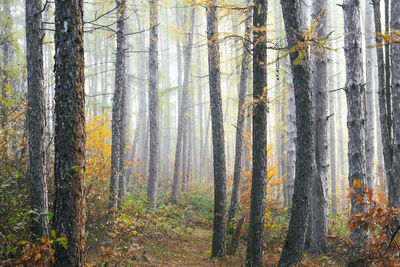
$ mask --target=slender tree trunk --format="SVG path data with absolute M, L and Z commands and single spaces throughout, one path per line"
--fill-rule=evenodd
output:
M 45 153 L 44 144 L 45 138 L 44 134 L 45 120 L 44 91 L 43 81 L 43 46 L 42 42 L 43 34 L 41 29 L 42 19 L 41 11 L 42 9 L 42 4 L 41 0 L 27 0 L 25 16 L 26 30 L 27 60 L 27 71 L 28 75 L 27 79 L 28 89 L 28 106 L 29 136 L 29 173 L 30 179 L 31 209 L 36 210 L 41 216 L 32 220 L 31 229 L 36 239 L 40 239 L 43 236 L 48 236 L 49 232 L 49 219 L 47 215 L 48 211 L 48 206 L 47 185 L 45 173 Z
M 384 43 L 386 44 L 385 49 L 385 86 L 386 102 L 387 108 L 386 106 L 387 114 L 387 122 L 388 128 L 392 129 L 393 125 L 392 124 L 392 99 L 391 76 L 391 69 L 390 62 L 391 58 L 390 51 L 390 46 L 388 45 L 388 41 L 385 40 Z M 390 32 L 390 1 L 388 0 L 384 0 L 385 20 L 385 32 L 388 33 Z M 392 131 L 390 130 L 389 133 L 389 139 L 393 141 L 392 135 Z
M 359 214 L 364 211 L 363 204 L 356 199 L 363 196 L 364 185 L 367 183 L 365 176 L 365 138 L 364 119 L 365 115 L 363 107 L 363 95 L 362 50 L 360 12 L 360 3 L 356 0 L 345 0 L 343 4 L 344 15 L 345 39 L 345 44 L 344 48 L 346 63 L 346 93 L 348 112 L 347 123 L 349 139 L 348 146 L 349 168 L 349 185 L 355 191 L 351 199 L 351 215 Z M 360 264 L 364 264 L 364 260 L 361 259 L 362 255 L 361 248 L 362 250 L 366 237 L 366 231 L 361 227 L 356 227 L 350 230 L 350 238 L 353 243 L 349 250 L 349 266 L 360 266 Z M 354 186 L 361 183 L 361 187 Z
M 302 64 L 296 64 L 295 62 L 299 55 L 297 50 L 290 54 L 291 66 L 293 77 L 296 111 L 296 123 L 297 133 L 295 181 L 290 221 L 287 236 L 278 265 L 279 266 L 290 266 L 295 265 L 301 261 L 307 225 L 307 220 L 309 212 L 309 193 L 314 172 L 313 167 L 314 141 L 312 103 L 308 57 L 302 58 Z M 305 41 L 302 34 L 304 27 L 302 20 L 303 16 L 303 11 L 299 1 L 281 0 L 282 9 L 285 25 L 288 46 L 293 47 L 297 45 L 299 41 Z M 306 56 L 308 51 L 303 51 Z
M 372 5 L 370 1 L 366 1 L 365 6 L 365 37 L 366 57 L 365 68 L 366 74 L 365 103 L 365 117 L 366 121 L 365 126 L 365 137 L 366 135 L 365 144 L 366 168 L 367 182 L 368 188 L 373 191 L 374 187 L 374 134 L 375 132 L 374 121 L 374 69 L 372 64 L 373 58 L 373 48 L 370 47 L 374 45 L 374 29 L 373 14 Z
M 311 237 L 310 250 L 319 253 L 326 251 L 327 241 L 325 236 L 328 234 L 328 161 L 327 163 L 328 151 L 327 132 L 328 128 L 327 119 L 327 108 L 328 104 L 327 85 L 328 78 L 327 75 L 327 54 L 325 49 L 313 49 L 311 80 L 315 102 L 314 106 L 315 114 L 315 153 L 316 167 L 311 196 Z M 327 0 L 313 0 L 312 9 L 312 19 L 317 23 L 316 27 L 319 38 L 323 39 L 327 38 Z
M 202 78 L 201 80 L 202 74 L 202 54 L 200 49 L 197 49 L 196 66 L 197 64 L 197 77 L 198 75 L 197 82 L 197 96 L 199 120 L 199 133 L 200 137 L 199 144 L 199 174 L 198 178 L 202 180 L 204 176 L 204 173 L 205 167 L 202 160 L 203 160 L 204 156 L 204 129 L 203 131 L 204 124 L 203 99 L 203 95 Z M 198 43 L 200 39 L 200 36 L 197 40 Z
M 150 140 L 149 168 L 147 192 L 150 209 L 156 209 L 157 187 L 157 182 L 159 174 L 160 142 L 159 144 L 159 107 L 158 84 L 158 0 L 149 0 L 150 12 L 150 33 L 149 56 L 149 120 Z
M 56 81 L 55 94 L 55 165 L 54 169 L 55 183 L 54 218 L 53 226 L 58 237 L 65 234 L 68 244 L 67 249 L 63 248 L 57 241 L 55 247 L 55 261 L 54 266 L 85 266 L 85 260 L 84 250 L 85 240 L 84 189 L 85 157 L 85 119 L 84 108 L 85 104 L 84 81 L 84 56 L 83 33 L 83 0 L 55 1 L 55 48 L 57 52 L 55 56 L 55 77 Z
M 115 87 L 113 100 L 112 117 L 112 141 L 111 164 L 110 190 L 109 211 L 110 216 L 121 203 L 119 197 L 123 197 L 125 189 L 125 155 L 126 137 L 125 139 L 126 125 L 126 88 L 125 43 L 125 12 L 126 4 L 125 0 L 116 0 L 117 12 L 117 48 L 115 68 Z
M 266 192 L 267 164 L 267 93 L 266 89 L 267 85 L 267 56 L 266 43 L 267 39 L 266 28 L 268 2 L 265 0 L 254 0 L 253 23 L 253 98 L 255 102 L 253 109 L 253 161 L 252 184 L 251 195 L 250 218 L 248 241 L 246 253 L 246 266 L 262 266 L 262 258 L 264 227 L 265 200 Z
M 236 131 L 235 156 L 234 174 L 233 181 L 232 193 L 228 215 L 228 221 L 227 219 L 228 226 L 232 221 L 235 217 L 238 207 L 240 196 L 240 186 L 242 167 L 243 141 L 243 134 L 245 119 L 245 111 L 243 108 L 245 101 L 247 89 L 247 82 L 249 69 L 250 57 L 246 47 L 250 46 L 250 41 L 244 41 L 243 53 L 243 57 L 241 65 L 241 70 L 239 86 L 239 96 Z M 250 25 L 251 19 L 251 10 L 249 9 L 245 23 L 245 39 L 249 40 L 251 33 Z M 250 5 L 250 0 L 247 0 L 247 4 Z
M 119 132 L 120 136 L 119 137 L 119 161 L 118 180 L 119 178 L 118 187 L 118 206 L 120 207 L 122 203 L 125 193 L 126 181 L 126 160 L 127 132 L 127 102 L 128 94 L 127 96 L 126 77 L 126 57 L 125 53 L 126 47 L 125 24 L 126 17 L 125 14 L 126 4 L 126 0 L 116 0 L 117 10 L 117 46 L 116 63 L 115 67 L 116 71 L 115 82 L 116 87 L 120 87 L 121 96 L 120 101 L 118 104 L 120 109 Z
M 329 156 L 330 164 L 330 171 L 331 193 L 331 212 L 335 217 L 337 213 L 337 178 L 336 153 L 336 144 L 335 119 L 337 115 L 335 112 L 335 95 L 331 92 L 328 97 L 329 99 L 329 146 L 330 158 Z M 333 58 L 333 54 L 331 51 L 329 62 L 332 63 L 328 65 L 329 87 L 328 85 L 329 90 L 335 90 L 335 85 Z
M 222 107 L 220 68 L 220 59 L 218 33 L 218 22 L 216 0 L 213 0 L 208 3 L 207 10 L 207 36 L 209 76 L 210 98 L 210 104 L 212 128 L 213 152 L 214 187 L 214 209 L 213 232 L 211 257 L 222 257 L 225 253 L 225 233 L 226 225 L 225 221 L 226 209 L 226 167 L 225 156 L 224 129 Z

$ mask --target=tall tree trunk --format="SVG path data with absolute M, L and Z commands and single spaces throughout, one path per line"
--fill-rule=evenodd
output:
M 327 108 L 328 104 L 327 85 L 327 54 L 325 49 L 313 49 L 312 53 L 314 56 L 312 59 L 311 84 L 313 88 L 314 99 L 315 101 L 314 107 L 315 115 L 315 153 L 316 167 L 314 180 L 312 184 L 311 203 L 311 237 L 310 250 L 318 253 L 325 252 L 327 245 L 327 241 L 325 236 L 328 234 L 328 164 L 327 159 L 328 153 L 327 130 Z M 318 38 L 323 39 L 327 38 L 327 0 L 313 0 L 312 11 L 312 18 L 316 24 Z
M 301 261 L 307 225 L 307 221 L 309 210 L 309 193 L 314 172 L 313 167 L 314 141 L 312 103 L 308 57 L 303 58 L 301 64 L 296 64 L 296 60 L 299 55 L 299 51 L 297 50 L 290 54 L 291 66 L 293 77 L 296 111 L 296 126 L 297 130 L 296 155 L 295 181 L 291 212 L 291 216 L 287 236 L 278 265 L 279 266 L 290 266 L 295 265 Z M 299 1 L 281 0 L 282 10 L 285 25 L 288 47 L 295 47 L 299 41 L 305 41 L 303 36 L 304 26 L 302 21 L 303 15 L 303 11 Z M 303 51 L 306 56 L 308 51 Z
M 387 40 L 384 41 L 385 45 L 385 86 L 386 102 L 387 108 L 386 106 L 387 114 L 387 122 L 388 128 L 392 129 L 393 125 L 392 124 L 392 99 L 391 76 L 391 68 L 390 63 L 391 57 L 390 52 L 390 47 Z M 385 20 L 385 32 L 388 33 L 390 32 L 390 0 L 384 0 Z M 390 130 L 389 133 L 389 139 L 393 141 L 392 135 L 392 131 Z
M 190 29 L 187 35 L 187 42 L 185 47 L 184 68 L 184 78 L 182 90 L 179 113 L 178 116 L 178 129 L 175 156 L 174 173 L 172 190 L 171 197 L 172 203 L 176 203 L 177 201 L 179 182 L 179 178 L 181 162 L 187 161 L 186 155 L 184 155 L 188 152 L 183 150 L 186 149 L 185 142 L 187 142 L 187 138 L 188 130 L 187 123 L 188 119 L 186 114 L 188 106 L 188 96 L 190 72 L 190 65 L 192 52 L 193 40 L 193 33 L 195 17 L 195 10 L 192 10 L 190 17 Z M 184 187 L 184 181 L 186 178 L 186 171 L 187 169 L 185 165 L 187 162 L 182 166 L 182 190 Z M 181 158 L 182 151 L 184 154 Z
M 373 14 L 372 5 L 370 1 L 365 2 L 365 37 L 366 57 L 365 68 L 366 74 L 365 103 L 364 102 L 365 110 L 365 117 L 366 121 L 365 126 L 365 145 L 366 167 L 367 184 L 369 189 L 373 191 L 374 185 L 374 132 L 375 134 L 374 120 L 374 70 L 372 62 L 373 60 L 373 49 L 370 47 L 374 45 L 374 31 Z
M 85 104 L 84 81 L 84 56 L 83 33 L 83 0 L 55 1 L 55 48 L 56 52 L 55 59 L 55 136 L 55 165 L 54 169 L 55 183 L 54 218 L 54 228 L 58 238 L 64 234 L 68 243 L 67 250 L 56 241 L 55 250 L 55 261 L 54 266 L 85 266 L 84 250 L 85 240 L 84 192 L 85 154 L 85 119 L 84 108 Z
M 225 253 L 225 233 L 226 225 L 225 221 L 226 209 L 226 167 L 225 156 L 224 129 L 222 107 L 221 87 L 220 68 L 219 39 L 218 41 L 218 21 L 216 0 L 211 0 L 207 6 L 207 36 L 209 76 L 210 98 L 210 104 L 212 128 L 213 154 L 214 186 L 214 209 L 213 230 L 212 247 L 211 256 L 216 257 L 222 257 Z
M 335 118 L 337 118 L 337 114 L 335 114 L 335 95 L 338 95 L 331 92 L 328 94 L 329 104 L 329 111 L 328 115 L 329 121 L 329 154 L 330 172 L 331 192 L 330 196 L 331 200 L 331 212 L 335 217 L 337 214 L 337 185 L 338 175 L 336 164 L 336 148 L 337 142 L 335 128 Z M 328 62 L 331 64 L 328 64 L 328 86 L 329 90 L 328 92 L 335 89 L 337 76 L 336 78 L 335 75 L 334 52 L 330 51 L 328 54 Z M 335 3 L 333 2 L 329 2 L 328 11 L 329 18 L 329 22 L 328 27 L 333 27 L 335 19 L 334 17 Z
M 246 13 L 247 17 L 245 21 L 245 29 L 243 51 L 243 56 L 241 66 L 241 70 L 239 86 L 239 95 L 236 131 L 235 156 L 233 184 L 232 188 L 232 192 L 229 211 L 228 214 L 228 221 L 227 219 L 228 227 L 234 218 L 235 218 L 238 207 L 240 196 L 240 185 L 242 168 L 243 140 L 244 137 L 243 134 L 245 119 L 245 111 L 243 108 L 245 101 L 247 89 L 247 82 L 249 69 L 250 57 L 247 49 L 250 47 L 250 42 L 248 41 L 251 35 L 251 30 L 250 26 L 251 18 L 251 9 Z M 247 5 L 250 5 L 250 0 L 247 0 Z
M 126 80 L 125 57 L 125 12 L 126 4 L 125 0 L 116 0 L 117 12 L 117 48 L 115 68 L 115 86 L 113 99 L 112 118 L 112 141 L 111 164 L 110 191 L 109 210 L 110 216 L 115 210 L 115 209 L 120 203 L 119 197 L 123 196 L 125 188 L 124 178 L 125 170 L 125 152 L 126 140 L 125 135 L 126 129 Z
M 202 74 L 202 56 L 201 49 L 197 49 L 196 66 L 197 64 L 197 77 L 198 75 L 197 82 L 197 96 L 199 120 L 199 132 L 200 137 L 199 144 L 199 174 L 198 178 L 202 180 L 204 177 L 204 173 L 205 167 L 203 163 L 204 153 L 205 152 L 204 147 L 204 131 L 203 129 L 204 125 L 203 98 Z M 197 42 L 199 42 L 200 38 L 201 37 L 198 37 Z
M 116 0 L 117 12 L 117 49 L 115 71 L 116 69 L 115 78 L 115 86 L 120 88 L 121 96 L 120 101 L 118 105 L 120 109 L 119 130 L 119 150 L 118 191 L 118 206 L 121 206 L 125 194 L 126 180 L 126 160 L 127 132 L 127 97 L 128 99 L 126 84 L 126 57 L 125 53 L 126 49 L 125 22 L 126 18 L 125 14 L 126 4 L 126 0 Z
M 361 27 L 360 16 L 360 4 L 358 0 L 345 0 L 343 4 L 344 16 L 345 39 L 344 47 L 346 63 L 346 94 L 348 111 L 347 122 L 348 134 L 349 138 L 348 147 L 349 174 L 348 178 L 350 187 L 355 191 L 351 199 L 351 215 L 359 214 L 364 211 L 363 204 L 356 199 L 363 196 L 364 185 L 367 183 L 365 176 L 365 138 L 364 119 L 365 115 L 363 105 L 363 80 Z M 359 257 L 363 256 L 361 250 L 364 244 L 366 237 L 366 231 L 361 227 L 356 227 L 350 230 L 350 238 L 354 243 L 349 250 L 349 263 L 352 267 L 365 262 Z M 360 187 L 354 185 L 362 183 Z
M 159 144 L 159 107 L 158 84 L 158 0 L 149 0 L 150 12 L 150 21 L 149 68 L 149 121 L 150 139 L 149 146 L 150 144 L 148 183 L 147 192 L 150 208 L 154 209 L 156 208 L 157 188 L 157 182 L 159 174 L 160 142 Z
M 45 155 L 44 142 L 45 138 L 44 134 L 45 120 L 44 92 L 43 81 L 43 45 L 42 41 L 43 35 L 41 28 L 42 20 L 42 4 L 41 0 L 27 0 L 26 3 L 25 21 L 26 25 L 27 65 L 28 102 L 29 110 L 28 108 L 29 131 L 29 167 L 31 202 L 31 209 L 36 210 L 41 216 L 32 220 L 31 229 L 36 239 L 40 239 L 43 236 L 48 236 L 49 232 L 49 220 L 47 215 L 48 211 L 48 206 L 47 185 L 45 173 Z
M 253 23 L 253 99 L 256 103 L 253 107 L 253 141 L 252 152 L 253 156 L 252 161 L 253 165 L 250 214 L 250 219 L 248 239 L 246 254 L 246 265 L 251 266 L 262 266 L 263 236 L 264 238 L 264 222 L 267 170 L 267 89 L 267 51 L 266 47 L 267 35 L 266 31 L 267 13 L 268 2 L 265 0 L 254 0 Z
M 388 186 L 391 192 L 391 196 L 388 203 L 391 207 L 400 208 L 400 182 L 399 178 L 400 170 L 400 64 L 400 43 L 392 43 L 390 47 L 391 51 L 391 60 L 392 80 L 393 114 L 393 160 L 391 173 L 390 180 L 390 184 Z M 390 27 L 393 32 L 400 32 L 400 6 L 398 2 L 392 0 L 391 5 L 391 18 Z

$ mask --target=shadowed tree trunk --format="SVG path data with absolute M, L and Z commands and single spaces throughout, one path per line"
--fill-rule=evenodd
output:
M 109 214 L 112 215 L 117 207 L 120 203 L 119 197 L 124 195 L 125 187 L 124 179 L 125 169 L 125 152 L 126 140 L 125 135 L 126 129 L 126 81 L 125 58 L 125 10 L 126 4 L 125 0 L 116 0 L 117 12 L 117 48 L 115 68 L 115 87 L 113 99 L 112 116 L 112 141 L 111 164 L 110 191 L 109 210 Z
M 251 35 L 250 23 L 251 21 L 251 9 L 249 9 L 245 23 L 245 33 L 244 38 L 245 38 L 243 50 L 243 57 L 241 65 L 241 69 L 239 87 L 239 97 L 237 119 L 236 132 L 235 155 L 234 175 L 233 180 L 232 193 L 228 215 L 227 223 L 229 228 L 229 225 L 235 217 L 237 212 L 240 195 L 240 185 L 242 168 L 243 140 L 244 137 L 243 134 L 245 119 L 245 111 L 243 108 L 245 101 L 247 89 L 247 83 L 249 68 L 250 59 L 250 55 L 247 50 L 250 45 L 249 39 Z M 247 0 L 247 4 L 250 5 L 250 0 Z
M 27 80 L 28 86 L 28 104 L 29 136 L 29 173 L 30 179 L 31 209 L 36 210 L 41 216 L 32 220 L 31 228 L 35 238 L 39 239 L 43 236 L 48 236 L 49 232 L 49 219 L 47 215 L 42 215 L 48 213 L 48 208 L 47 185 L 45 173 L 45 157 L 44 142 L 45 138 L 44 134 L 45 120 L 44 92 L 43 81 L 43 46 L 42 42 L 43 34 L 41 29 L 42 17 L 41 13 L 42 5 L 41 0 L 26 0 L 26 26 L 27 72 L 28 76 Z
M 399 177 L 400 171 L 400 44 L 395 42 L 390 45 L 391 53 L 392 86 L 393 108 L 393 152 L 392 175 L 388 178 L 390 178 L 390 184 L 388 184 L 389 192 L 391 192 L 389 199 L 389 206 L 397 208 L 400 208 L 400 181 Z M 391 30 L 398 33 L 400 30 L 400 6 L 398 2 L 392 0 L 391 5 L 391 20 L 390 22 Z
M 346 63 L 346 82 L 345 89 L 348 109 L 347 124 L 349 140 L 348 145 L 349 177 L 348 178 L 350 187 L 355 191 L 351 199 L 351 215 L 359 214 L 364 211 L 362 203 L 356 200 L 363 194 L 364 185 L 367 183 L 365 175 L 365 136 L 364 121 L 365 115 L 362 95 L 363 91 L 362 45 L 361 34 L 360 7 L 359 0 L 345 0 L 343 4 L 344 16 L 345 37 L 344 48 Z M 366 231 L 361 227 L 356 227 L 350 230 L 350 238 L 354 244 L 349 249 L 349 266 L 361 266 L 365 261 L 361 259 L 362 255 L 361 250 L 364 244 L 366 237 Z M 354 186 L 361 183 L 361 186 Z
M 267 164 L 267 89 L 267 67 L 266 32 L 267 12 L 268 2 L 265 0 L 254 0 L 253 21 L 253 97 L 255 103 L 253 107 L 253 116 L 252 120 L 253 124 L 253 146 L 252 157 L 253 163 L 251 196 L 250 217 L 248 240 L 246 254 L 246 266 L 262 266 L 262 254 L 263 248 L 264 226 L 265 200 L 266 192 Z
M 225 155 L 224 132 L 221 90 L 220 65 L 219 43 L 218 36 L 218 22 L 216 0 L 213 0 L 208 3 L 207 10 L 207 36 L 209 76 L 210 98 L 211 119 L 212 129 L 213 157 L 214 181 L 214 208 L 213 231 L 212 246 L 211 257 L 222 257 L 225 253 L 225 233 L 226 225 L 225 221 L 226 209 L 226 168 Z
M 315 174 L 312 185 L 311 202 L 311 231 L 310 250 L 319 253 L 326 251 L 327 241 L 325 236 L 328 234 L 328 165 L 327 158 L 328 154 L 327 131 L 327 108 L 328 104 L 327 85 L 327 54 L 325 48 L 312 50 L 313 55 L 311 64 L 312 68 L 311 77 L 311 84 L 313 88 L 315 119 L 315 153 L 316 167 Z M 327 0 L 314 0 L 312 7 L 312 18 L 316 24 L 318 38 L 323 39 L 327 38 Z
M 55 185 L 54 214 L 54 227 L 57 237 L 65 235 L 68 243 L 67 249 L 63 248 L 57 241 L 55 245 L 55 261 L 54 266 L 85 266 L 84 247 L 85 243 L 84 188 L 84 178 L 85 168 L 84 164 L 85 152 L 85 119 L 84 108 L 85 104 L 84 85 L 84 56 L 83 33 L 83 0 L 66 0 L 64 1 L 56 1 L 55 6 L 55 85 L 55 165 L 54 169 Z
M 291 67 L 293 78 L 296 112 L 296 126 L 297 130 L 296 151 L 296 159 L 294 193 L 292 199 L 291 216 L 287 235 L 278 266 L 290 266 L 295 265 L 301 261 L 307 226 L 307 220 L 309 212 L 309 194 L 312 178 L 314 174 L 313 165 L 314 141 L 311 88 L 310 81 L 309 65 L 307 56 L 301 59 L 301 64 L 295 64 L 300 52 L 296 50 L 290 54 Z M 296 46 L 300 40 L 304 42 L 303 32 L 304 28 L 302 19 L 304 15 L 302 10 L 300 1 L 285 0 L 281 0 L 282 10 L 286 32 L 287 41 L 289 48 Z M 303 51 L 306 56 L 308 51 Z
M 157 182 L 159 174 L 160 142 L 159 144 L 159 107 L 158 84 L 158 0 L 149 0 L 150 10 L 150 33 L 149 56 L 149 120 L 150 140 L 149 168 L 147 192 L 150 209 L 156 209 L 157 187 Z

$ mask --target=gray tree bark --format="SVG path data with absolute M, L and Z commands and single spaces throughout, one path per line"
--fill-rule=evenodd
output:
M 365 151 L 365 134 L 364 121 L 365 115 L 363 101 L 363 86 L 362 47 L 361 32 L 360 9 L 360 2 L 357 0 L 346 0 L 343 2 L 344 18 L 344 27 L 345 31 L 344 48 L 346 63 L 346 81 L 345 90 L 346 94 L 348 111 L 347 120 L 348 135 L 349 139 L 348 146 L 349 175 L 348 178 L 350 187 L 355 191 L 351 199 L 351 216 L 362 213 L 364 210 L 362 203 L 356 199 L 363 194 L 364 186 L 367 182 L 366 178 Z M 366 231 L 361 227 L 356 227 L 350 230 L 350 238 L 354 244 L 349 249 L 349 266 L 359 266 L 364 263 L 361 250 L 364 244 L 366 237 Z M 361 183 L 361 187 L 355 186 L 353 186 Z
M 311 228 L 310 250 L 319 253 L 326 251 L 327 243 L 326 236 L 328 232 L 328 163 L 327 159 L 328 153 L 327 130 L 328 130 L 327 117 L 328 98 L 327 91 L 327 72 L 328 68 L 327 61 L 327 53 L 325 49 L 312 49 L 313 56 L 311 62 L 311 83 L 315 102 L 314 106 L 315 118 L 315 157 L 316 165 L 315 176 L 312 183 L 311 200 L 311 220 L 310 224 Z M 315 22 L 318 36 L 321 40 L 327 38 L 327 0 L 314 0 L 312 6 L 312 18 Z
M 263 236 L 264 238 L 264 219 L 265 207 L 267 168 L 267 95 L 266 86 L 267 88 L 267 51 L 266 46 L 267 38 L 266 27 L 268 2 L 265 0 L 254 0 L 253 22 L 253 97 L 255 104 L 253 107 L 253 148 L 252 152 L 253 158 L 252 184 L 251 195 L 250 218 L 248 240 L 246 254 L 246 266 L 262 266 Z
M 226 225 L 225 221 L 226 209 L 226 167 L 225 156 L 224 129 L 222 107 L 221 87 L 220 68 L 219 39 L 218 41 L 218 24 L 216 0 L 211 0 L 207 6 L 207 36 L 209 76 L 210 98 L 211 121 L 212 127 L 213 157 L 214 183 L 214 208 L 213 231 L 212 246 L 211 257 L 222 257 L 225 253 L 225 231 Z
M 288 76 L 287 81 L 288 79 L 287 89 L 288 87 L 288 110 L 287 119 L 288 123 L 287 138 L 287 156 L 286 173 L 287 193 L 287 197 L 288 207 L 291 207 L 291 204 L 294 191 L 295 172 L 296 156 L 296 111 L 294 91 L 292 79 L 292 74 L 290 68 L 290 64 L 287 67 Z
M 241 66 L 239 88 L 239 95 L 236 131 L 235 154 L 234 172 L 233 181 L 232 192 L 228 217 L 227 223 L 230 224 L 235 217 L 238 207 L 240 196 L 240 186 L 242 167 L 243 141 L 243 134 L 245 118 L 245 111 L 243 108 L 245 101 L 247 89 L 247 80 L 248 76 L 250 59 L 250 55 L 247 50 L 250 45 L 249 39 L 251 35 L 251 30 L 250 26 L 251 18 L 251 10 L 250 8 L 246 15 L 247 17 L 244 25 L 245 29 L 243 51 L 243 56 Z M 247 5 L 250 5 L 250 0 L 247 0 Z
M 122 202 L 125 194 L 126 180 L 126 166 L 127 126 L 127 98 L 128 100 L 126 81 L 126 47 L 125 24 L 126 17 L 125 14 L 126 4 L 126 0 L 116 0 L 117 10 L 117 46 L 116 63 L 115 67 L 116 71 L 115 76 L 115 81 L 116 87 L 120 87 L 121 95 L 120 101 L 118 104 L 120 109 L 119 132 L 120 136 L 119 137 L 119 163 L 118 180 L 119 178 L 118 187 L 118 207 L 122 206 Z
M 366 175 L 368 188 L 373 191 L 374 187 L 374 135 L 375 131 L 374 122 L 374 70 L 372 62 L 373 60 L 373 48 L 371 48 L 374 44 L 374 29 L 373 14 L 372 5 L 370 1 L 366 1 L 365 6 L 365 16 L 364 20 L 365 28 L 365 40 L 366 54 L 365 69 L 366 73 L 365 104 L 365 117 L 366 121 L 365 126 L 365 145 L 366 167 Z
M 126 104 L 126 69 L 125 48 L 126 44 L 125 37 L 125 16 L 126 0 L 116 0 L 117 14 L 117 48 L 115 68 L 115 86 L 113 99 L 112 116 L 112 140 L 111 163 L 110 189 L 109 214 L 112 215 L 117 207 L 121 204 L 119 198 L 123 197 L 125 189 L 125 152 L 126 140 L 125 136 L 126 128 Z
M 293 77 L 296 111 L 296 126 L 297 130 L 296 153 L 296 162 L 294 191 L 292 201 L 291 216 L 287 236 L 278 265 L 279 266 L 290 266 L 295 265 L 301 261 L 304 246 L 305 234 L 307 227 L 307 221 L 309 210 L 309 193 L 314 172 L 313 167 L 314 141 L 312 103 L 308 57 L 302 58 L 302 64 L 294 64 L 299 55 L 297 50 L 290 54 L 291 66 Z M 299 41 L 305 41 L 302 34 L 304 27 L 302 19 L 303 15 L 300 1 L 281 0 L 282 10 L 285 26 L 288 46 L 293 47 L 297 45 Z
M 27 0 L 25 4 L 26 42 L 27 64 L 28 106 L 29 136 L 29 171 L 30 181 L 31 209 L 36 210 L 40 215 L 32 221 L 31 230 L 37 240 L 44 236 L 48 236 L 49 232 L 48 203 L 46 175 L 45 174 L 45 151 L 44 147 L 45 135 L 45 116 L 43 76 L 43 45 L 42 41 L 44 36 L 41 28 L 42 24 L 42 4 L 41 0 Z
M 391 66 L 392 78 L 391 82 L 392 86 L 393 108 L 393 159 L 391 173 L 389 177 L 389 182 L 388 186 L 389 192 L 389 201 L 388 205 L 391 207 L 400 208 L 400 182 L 399 178 L 400 170 L 400 64 L 400 43 L 393 43 L 390 45 L 391 59 Z M 393 32 L 398 32 L 400 29 L 400 6 L 398 2 L 392 0 L 391 5 L 391 16 L 390 27 Z
M 85 260 L 84 250 L 85 240 L 84 190 L 85 154 L 85 122 L 84 63 L 83 26 L 83 0 L 55 1 L 55 48 L 56 52 L 55 59 L 55 138 L 54 142 L 55 150 L 55 165 L 54 169 L 55 183 L 54 216 L 54 222 L 53 226 L 58 237 L 65 234 L 68 244 L 67 249 L 63 248 L 57 241 L 55 245 L 55 261 L 54 266 L 85 266 Z
M 160 143 L 159 140 L 159 107 L 158 84 L 158 0 L 149 0 L 150 16 L 150 21 L 149 68 L 149 128 L 150 132 L 149 147 L 150 145 L 148 183 L 147 192 L 149 202 L 149 206 L 152 210 L 156 208 L 157 190 L 157 182 L 159 174 Z

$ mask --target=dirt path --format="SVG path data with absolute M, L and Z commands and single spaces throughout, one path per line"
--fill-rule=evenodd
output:
M 193 234 L 184 238 L 165 241 L 158 244 L 154 244 L 147 249 L 145 258 L 147 263 L 143 262 L 141 266 L 242 266 L 241 262 L 244 262 L 244 255 L 239 255 L 231 256 L 221 259 L 210 259 L 211 248 L 212 232 L 211 230 L 198 228 L 194 230 Z

